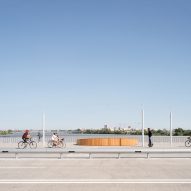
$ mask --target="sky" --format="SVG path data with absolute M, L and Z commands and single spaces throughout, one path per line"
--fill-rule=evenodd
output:
M 46 129 L 103 128 L 105 123 L 110 127 L 126 127 L 141 128 L 141 110 L 144 109 L 145 115 L 145 127 L 156 129 L 169 129 L 169 113 L 172 112 L 173 118 L 173 128 L 191 129 L 191 123 L 191 10 L 191 0 L 185 0 L 53 0 L 0 0 L 0 129 L 42 129 L 42 113 L 45 112 L 46 118 Z

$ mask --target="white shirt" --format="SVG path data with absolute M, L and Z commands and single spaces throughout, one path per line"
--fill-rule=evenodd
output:
M 50 138 L 54 141 L 58 141 L 58 137 L 57 136 L 53 134 L 52 138 Z

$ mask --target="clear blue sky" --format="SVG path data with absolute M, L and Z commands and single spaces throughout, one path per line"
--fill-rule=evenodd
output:
M 0 0 L 0 129 L 12 129 L 41 128 L 41 117 L 43 110 L 46 114 L 46 120 L 47 128 L 67 129 L 86 128 L 102 128 L 105 123 L 112 126 L 125 126 L 140 127 L 141 117 L 140 111 L 143 107 L 145 111 L 145 127 L 156 128 L 169 128 L 169 112 L 173 111 L 173 127 L 191 128 L 191 0 L 185 0 L 53 0 Z

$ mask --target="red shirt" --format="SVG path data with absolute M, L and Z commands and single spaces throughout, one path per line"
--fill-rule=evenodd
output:
M 25 132 L 22 137 L 22 139 L 24 138 L 28 138 L 27 137 L 29 133 L 27 132 Z

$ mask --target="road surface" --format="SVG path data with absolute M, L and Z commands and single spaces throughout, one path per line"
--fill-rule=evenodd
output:
M 128 190 L 145 191 L 149 190 L 156 191 L 162 190 L 165 191 L 184 191 L 191 190 L 191 159 L 179 159 L 175 158 L 169 159 L 143 159 L 139 158 L 135 159 L 130 158 L 126 159 L 66 159 L 62 160 L 54 159 L 20 159 L 18 160 L 14 159 L 0 160 L 0 191 L 7 191 L 9 190 L 14 191 L 62 191 L 68 190 L 71 191 L 95 191 L 99 190 L 116 191 L 124 191 Z

